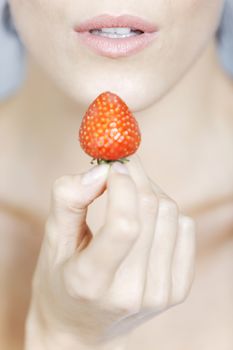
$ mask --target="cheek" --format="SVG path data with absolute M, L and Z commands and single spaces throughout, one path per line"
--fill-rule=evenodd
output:
M 181 0 L 173 2 L 176 3 L 175 13 L 173 13 L 174 19 L 171 30 L 171 39 L 174 44 L 174 48 L 177 52 L 177 61 L 179 56 L 178 51 L 185 57 L 190 60 L 189 56 L 193 56 L 193 60 L 203 49 L 209 40 L 214 36 L 219 24 L 224 0 Z
M 30 50 L 32 45 L 35 41 L 40 45 L 41 38 L 46 29 L 49 18 L 49 13 L 44 10 L 44 2 L 39 0 L 10 0 L 11 12 L 13 16 L 15 24 L 20 35 L 27 48 Z
M 41 44 L 47 45 L 48 40 L 52 40 L 53 42 L 56 32 L 59 37 L 59 32 L 67 19 L 66 8 L 65 0 L 61 1 L 49 0 L 8 0 L 10 4 L 12 14 L 17 28 L 19 33 L 26 45 L 29 50 L 30 51 L 34 44 L 34 42 Z
M 36 59 L 40 63 L 48 69 L 52 62 L 55 64 L 58 50 L 62 51 L 62 44 L 64 47 L 65 36 L 64 27 L 67 17 L 63 10 L 65 7 L 63 0 L 63 6 L 61 5 L 62 1 L 56 1 L 57 5 L 56 5 L 54 0 L 10 0 L 11 11 L 14 19 L 15 24 L 21 38 L 27 49 Z
M 173 16 L 175 21 L 177 17 L 179 23 L 183 23 L 187 25 L 186 30 L 189 30 L 189 28 L 200 26 L 200 30 L 205 28 L 207 35 L 212 34 L 213 30 L 218 22 L 221 15 L 221 10 L 223 6 L 224 0 L 175 0 L 171 1 L 171 5 Z
M 154 73 L 154 90 L 163 95 L 179 80 L 199 57 L 204 50 L 210 40 L 214 35 L 219 23 L 223 6 L 224 0 L 172 0 L 166 2 L 166 20 L 161 32 L 161 48 L 160 53 L 155 51 L 154 61 L 158 62 L 156 70 Z
M 190 16 L 195 15 L 195 16 L 199 14 L 200 15 L 205 12 L 209 12 L 211 15 L 211 13 L 217 11 L 215 10 L 220 8 L 225 0 L 172 0 L 169 2 L 169 6 L 174 9 L 176 8 L 179 13 L 185 15 L 185 16 L 190 15 Z

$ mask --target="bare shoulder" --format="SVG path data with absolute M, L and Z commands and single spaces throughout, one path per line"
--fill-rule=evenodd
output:
M 0 203 L 0 242 L 1 240 L 0 249 L 0 255 L 1 267 L 5 266 L 5 268 L 8 268 L 7 264 L 10 264 L 12 267 L 13 260 L 23 263 L 28 259 L 32 262 L 32 260 L 35 260 L 41 243 L 42 235 L 43 230 L 42 229 L 43 224 L 40 222 L 36 216 L 29 213 L 25 210 L 14 205 L 1 200 Z M 17 263 L 15 266 L 18 268 L 19 266 Z
M 42 237 L 40 226 L 38 222 L 22 209 L 16 207 L 1 200 L 0 205 L 0 285 L 4 287 L 0 289 L 0 348 L 5 350 L 22 349 L 24 329 L 24 325 L 30 299 L 30 290 L 32 277 L 39 251 Z

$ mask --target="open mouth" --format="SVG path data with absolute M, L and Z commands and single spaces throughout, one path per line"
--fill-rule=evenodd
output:
M 143 31 L 137 29 L 126 27 L 112 27 L 114 28 L 109 28 L 91 29 L 89 32 L 94 35 L 110 38 L 118 39 L 119 38 L 127 38 L 140 35 L 144 33 Z
M 74 29 L 80 42 L 96 53 L 103 56 L 114 58 L 128 56 L 135 54 L 150 45 L 157 36 L 158 32 L 158 29 L 156 25 L 142 18 L 130 15 L 112 16 L 103 14 L 85 21 L 74 27 Z

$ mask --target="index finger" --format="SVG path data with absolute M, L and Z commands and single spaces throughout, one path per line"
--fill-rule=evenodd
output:
M 114 276 L 115 272 L 128 253 L 139 236 L 140 230 L 138 207 L 137 189 L 135 184 L 131 177 L 125 173 L 118 173 L 114 172 L 114 167 L 124 168 L 123 164 L 116 163 L 112 168 L 109 175 L 107 186 L 107 193 L 108 197 L 105 223 L 86 248 L 79 253 L 73 262 L 76 264 L 77 271 L 81 272 L 81 275 L 85 275 L 88 280 L 94 280 L 102 284 L 102 287 L 110 282 Z

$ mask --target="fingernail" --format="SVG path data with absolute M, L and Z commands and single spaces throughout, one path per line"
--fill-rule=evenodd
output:
M 126 166 L 123 164 L 117 161 L 113 163 L 111 167 L 112 171 L 115 172 L 129 175 L 129 172 Z
M 101 164 L 94 167 L 82 176 L 81 181 L 82 184 L 85 185 L 89 185 L 94 183 L 102 178 L 107 177 L 107 176 L 109 169 L 109 165 L 105 164 Z

